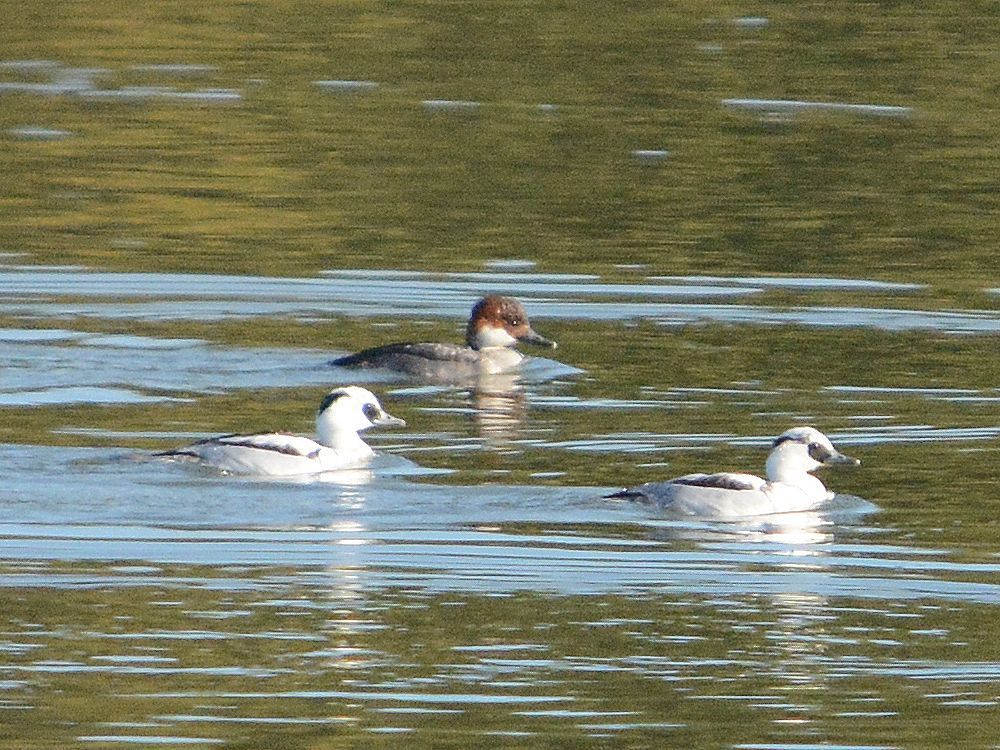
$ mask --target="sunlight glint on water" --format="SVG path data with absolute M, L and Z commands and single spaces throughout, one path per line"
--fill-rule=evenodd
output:
M 995 167 L 995 19 L 981 8 L 782 5 L 758 10 L 717 5 L 539 6 L 396 4 L 216 4 L 76 7 L 60 1 L 8 13 L 2 26 L 0 195 L 0 471 L 0 748 L 198 746 L 310 748 L 353 746 L 633 746 L 878 749 L 994 745 L 998 734 L 1000 564 L 995 540 L 998 309 L 992 195 Z M 311 430 L 316 404 L 334 384 L 366 382 L 409 426 L 368 438 L 379 454 L 368 469 L 289 481 L 231 477 L 153 458 L 153 452 L 226 431 Z M 621 486 L 698 471 L 760 471 L 773 436 L 802 423 L 816 425 L 864 463 L 819 474 L 838 495 L 820 510 L 720 523 L 602 497 Z M 329 367 L 334 355 L 396 340 L 461 341 L 470 304 L 489 290 L 518 296 L 558 349 L 530 359 L 521 376 L 432 385 Z

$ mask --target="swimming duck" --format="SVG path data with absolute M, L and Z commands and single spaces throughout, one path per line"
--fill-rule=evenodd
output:
M 610 494 L 605 497 L 645 500 L 675 513 L 707 517 L 734 517 L 803 511 L 813 509 L 834 496 L 811 472 L 825 465 L 843 464 L 858 465 L 860 461 L 839 452 L 825 435 L 811 427 L 795 427 L 784 432 L 773 441 L 766 463 L 766 479 L 754 475 L 738 473 L 690 474 L 666 481 L 647 483 Z
M 375 426 L 405 426 L 404 420 L 389 415 L 370 391 L 356 386 L 344 386 L 330 391 L 321 401 L 316 418 L 316 439 L 282 433 L 271 433 L 246 435 L 230 434 L 203 440 L 179 449 L 156 454 L 161 456 L 193 458 L 204 464 L 230 473 L 282 476 L 298 475 L 353 468 L 366 464 L 374 452 L 360 437 L 360 432 Z
M 368 349 L 333 360 L 330 364 L 347 367 L 381 368 L 437 380 L 463 379 L 482 374 L 490 375 L 508 372 L 518 367 L 525 356 L 512 347 L 522 342 L 556 349 L 557 343 L 533 331 L 522 305 L 514 299 L 498 295 L 489 295 L 479 300 L 472 309 L 466 331 L 466 346 L 444 343 L 395 343 Z

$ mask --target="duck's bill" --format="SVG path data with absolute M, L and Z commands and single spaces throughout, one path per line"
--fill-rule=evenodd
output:
M 526 334 L 520 337 L 519 341 L 529 344 L 556 349 L 558 347 L 558 343 L 537 333 L 533 330 L 529 330 Z
M 861 460 L 838 452 L 832 453 L 823 460 L 823 463 L 829 465 L 851 465 L 855 466 L 861 464 Z
M 844 465 L 860 465 L 860 460 L 845 455 L 836 450 L 832 446 L 828 447 L 818 442 L 812 442 L 808 447 L 809 456 L 814 460 L 819 463 L 827 465 L 839 464 Z
M 393 426 L 401 427 L 406 426 L 406 422 L 402 419 L 393 416 L 384 411 L 372 421 L 374 425 L 382 427 Z

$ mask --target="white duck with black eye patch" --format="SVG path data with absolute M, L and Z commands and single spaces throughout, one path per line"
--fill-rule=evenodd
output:
M 283 433 L 272 433 L 245 435 L 225 435 L 201 441 L 180 449 L 157 454 L 161 456 L 191 459 L 229 473 L 280 476 L 300 475 L 355 468 L 365 465 L 373 455 L 373 451 L 361 438 L 359 433 L 372 427 L 383 426 L 404 426 L 406 422 L 388 414 L 371 391 L 355 386 L 345 386 L 329 392 L 321 402 L 316 419 L 316 439 Z
M 766 479 L 754 475 L 737 473 L 691 474 L 660 482 L 650 482 L 610 494 L 605 497 L 643 500 L 675 513 L 703 517 L 740 517 L 812 510 L 834 496 L 812 472 L 824 465 L 844 464 L 857 465 L 860 461 L 840 453 L 825 435 L 812 427 L 796 427 L 785 432 L 774 440 L 766 462 Z

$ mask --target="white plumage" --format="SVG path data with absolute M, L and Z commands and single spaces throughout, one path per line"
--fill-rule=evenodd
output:
M 316 439 L 291 434 L 275 433 L 244 435 L 225 435 L 197 442 L 189 446 L 160 454 L 167 457 L 192 458 L 204 464 L 230 473 L 287 476 L 354 468 L 365 465 L 374 453 L 358 433 L 375 426 L 405 425 L 404 421 L 388 414 L 371 391 L 355 386 L 345 386 L 331 391 L 322 401 L 316 417 Z
M 834 496 L 821 481 L 810 473 L 823 465 L 838 464 L 858 465 L 860 461 L 840 453 L 825 435 L 812 427 L 796 427 L 785 432 L 774 440 L 766 462 L 766 479 L 754 475 L 738 473 L 691 474 L 660 482 L 650 482 L 606 496 L 648 501 L 674 513 L 704 517 L 740 517 L 811 510 Z

